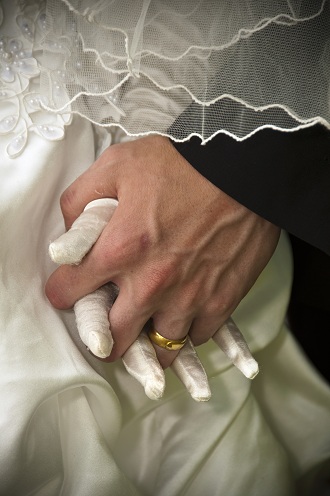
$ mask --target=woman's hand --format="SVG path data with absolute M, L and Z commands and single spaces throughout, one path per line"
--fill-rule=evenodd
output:
M 154 326 L 160 334 L 170 339 L 180 339 L 189 333 L 194 346 L 209 340 L 224 323 L 251 287 L 270 258 L 276 246 L 280 230 L 233 200 L 203 177 L 177 152 L 168 139 L 156 135 L 109 147 L 96 162 L 65 191 L 60 201 L 67 229 L 92 199 L 108 197 L 118 199 L 119 205 L 92 249 L 78 266 L 62 265 L 50 277 L 46 286 L 46 293 L 54 307 L 62 309 L 72 307 L 77 300 L 110 281 L 119 288 L 119 294 L 109 313 L 111 330 L 115 343 L 110 356 L 110 361 L 119 358 L 137 338 L 145 324 L 152 318 Z M 159 348 L 156 353 L 163 367 L 169 366 L 178 353 Z
M 112 216 L 118 203 L 115 199 L 99 199 L 90 202 L 68 231 L 50 244 L 49 253 L 54 262 L 60 264 L 79 264 L 95 243 Z M 81 339 L 91 353 L 100 359 L 105 359 L 110 355 L 114 343 L 109 321 L 109 313 L 118 295 L 118 289 L 113 283 L 108 283 L 78 300 L 74 305 L 74 309 L 78 331 Z M 158 399 L 162 397 L 165 387 L 165 376 L 156 354 L 158 347 L 152 341 L 147 325 L 139 335 L 136 340 L 126 351 L 122 356 L 122 360 L 129 374 L 139 381 L 144 388 L 146 395 L 151 399 Z M 189 337 L 173 361 L 171 367 L 193 398 L 197 401 L 207 401 L 211 395 L 207 376 Z M 252 356 L 243 336 L 233 321 L 229 319 L 213 336 L 214 340 L 236 367 L 247 377 L 253 379 L 258 372 L 258 365 Z

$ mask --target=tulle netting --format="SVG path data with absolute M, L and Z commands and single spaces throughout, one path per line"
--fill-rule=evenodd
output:
M 177 141 L 183 141 L 196 134 L 205 143 L 219 132 L 224 132 L 241 141 L 259 129 L 267 127 L 290 131 L 320 123 L 330 128 L 329 78 L 330 74 L 330 15 L 329 2 L 322 0 L 263 1 L 257 0 L 99 0 L 46 0 L 47 34 L 42 43 L 43 54 L 41 86 L 45 106 L 57 112 L 77 113 L 102 126 L 119 125 L 130 135 L 137 136 L 153 133 L 166 135 Z

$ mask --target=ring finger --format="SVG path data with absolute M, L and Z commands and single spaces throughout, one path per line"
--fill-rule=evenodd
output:
M 191 324 L 191 319 L 187 320 L 178 319 L 174 320 L 168 317 L 166 313 L 155 313 L 148 328 L 148 335 L 155 349 L 159 361 L 164 369 L 170 366 L 182 347 L 184 346 L 188 335 Z

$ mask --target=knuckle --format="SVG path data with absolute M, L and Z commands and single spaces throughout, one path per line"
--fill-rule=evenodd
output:
M 223 304 L 222 300 L 214 298 L 210 298 L 205 304 L 205 305 L 203 309 L 203 314 L 204 318 L 210 321 L 214 321 L 218 320 L 218 322 L 221 318 L 221 316 L 225 311 L 225 307 Z
M 211 319 L 215 317 L 216 315 L 220 314 L 222 310 L 221 305 L 221 301 L 220 303 L 219 299 L 210 298 L 205 304 L 203 308 L 203 314 L 206 318 Z
M 146 293 L 149 294 L 157 293 L 167 288 L 168 286 L 168 279 L 166 271 L 165 272 L 162 268 L 157 270 L 153 271 L 149 278 L 148 284 L 146 286 Z
M 223 294 L 216 296 L 218 297 L 213 297 L 207 300 L 203 309 L 203 314 L 207 319 L 212 320 L 220 319 L 221 321 L 223 315 L 227 315 L 229 310 L 232 308 L 232 299 L 227 293 L 221 293 Z
M 196 299 L 190 297 L 192 296 L 184 293 L 182 295 L 175 300 L 175 304 L 176 314 L 181 315 L 184 319 L 191 318 L 191 320 L 196 313 L 198 311 L 199 305 L 195 300 Z
M 186 274 L 182 268 L 182 263 L 175 257 L 170 257 L 165 261 L 160 264 L 159 263 L 155 272 L 155 277 L 156 281 L 164 287 L 168 288 L 172 287 L 179 287 L 185 290 L 187 286 L 186 278 Z
M 140 289 L 139 294 L 139 299 L 142 304 L 152 300 L 159 297 L 160 293 L 164 295 L 173 284 L 173 272 L 171 264 L 162 264 L 155 267 L 149 268 L 145 276 L 144 283 Z

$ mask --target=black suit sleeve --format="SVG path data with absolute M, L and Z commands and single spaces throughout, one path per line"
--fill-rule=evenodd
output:
M 189 142 L 173 143 L 177 150 L 204 176 L 226 193 L 251 210 L 290 233 L 325 252 L 330 255 L 330 131 L 319 124 L 296 132 L 281 132 L 268 129 L 262 130 L 244 141 L 239 142 L 223 134 L 218 135 L 205 145 L 201 145 L 198 138 L 192 138 Z

